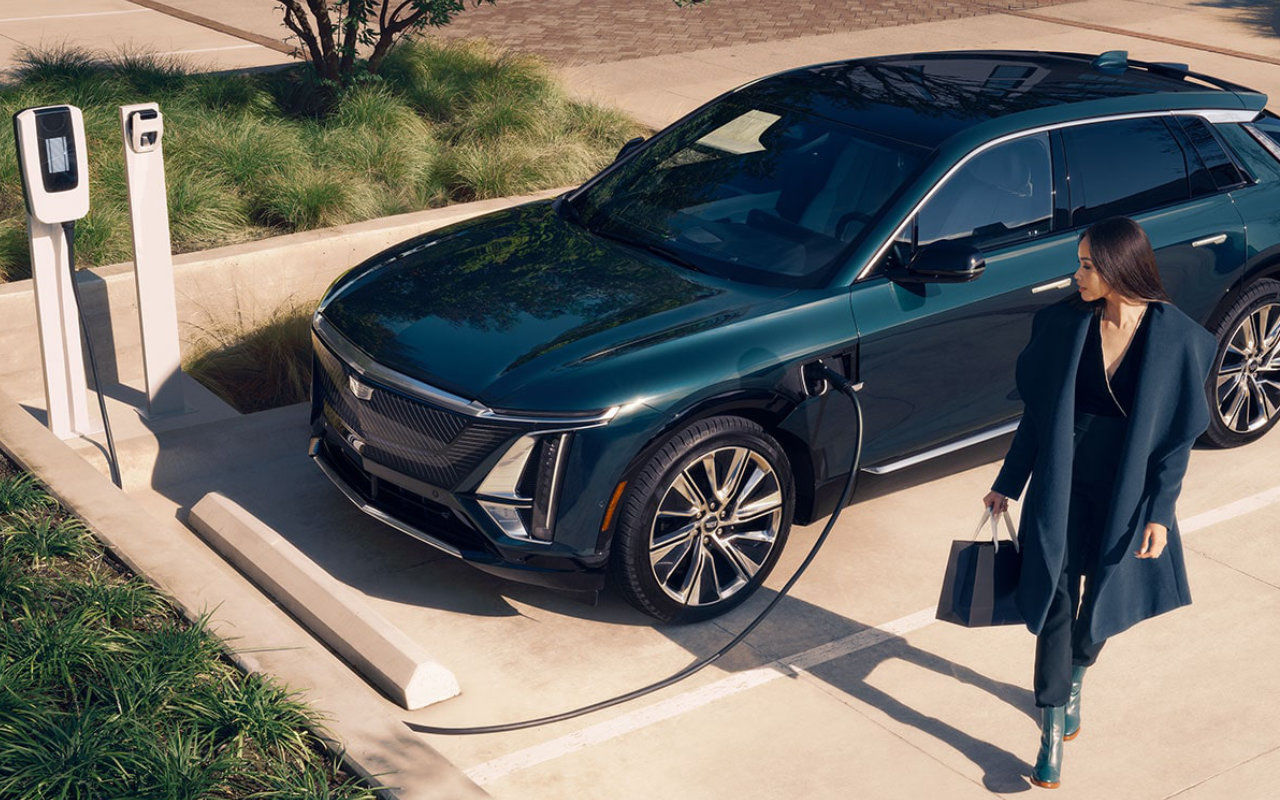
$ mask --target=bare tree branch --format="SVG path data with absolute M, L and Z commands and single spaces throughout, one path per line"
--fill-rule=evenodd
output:
M 347 11 L 345 17 L 342 21 L 342 39 L 340 47 L 341 54 L 338 66 L 339 75 L 347 75 L 351 73 L 357 47 L 358 33 L 363 25 L 367 23 L 368 8 L 367 4 L 370 0 L 347 0 Z
M 315 34 L 310 25 L 304 11 L 297 0 L 279 0 L 284 7 L 285 13 L 284 24 L 297 35 L 303 45 L 307 49 L 308 55 L 313 64 L 319 64 L 322 60 L 321 50 Z
M 341 76 L 338 70 L 338 57 L 336 51 L 336 36 L 332 20 L 325 0 L 306 0 L 317 29 L 317 37 L 320 43 L 323 59 L 322 75 L 332 79 L 337 79 Z
M 386 23 L 381 27 L 385 30 L 396 24 L 397 18 L 401 12 L 407 7 L 412 4 L 413 0 L 404 0 L 389 15 Z M 384 7 L 390 7 L 390 0 L 384 0 Z
M 275 0 L 283 8 L 285 26 L 298 37 L 313 68 L 319 77 L 347 86 L 360 68 L 376 74 L 387 54 L 404 33 L 430 26 L 443 26 L 469 7 L 468 0 Z M 374 46 L 366 62 L 359 64 L 358 51 L 361 44 Z M 471 0 L 470 6 L 474 7 L 497 0 Z
M 394 22 L 386 29 L 393 34 L 397 34 L 409 28 L 417 25 L 426 14 L 424 10 L 417 10 L 408 17 L 398 22 Z

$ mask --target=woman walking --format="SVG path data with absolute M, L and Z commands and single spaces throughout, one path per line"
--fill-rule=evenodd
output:
M 1217 346 L 1215 337 L 1174 305 L 1162 287 L 1151 244 L 1139 224 L 1122 216 L 1096 222 L 1081 236 L 1075 280 L 1079 291 L 1035 312 L 1030 340 L 1017 359 L 1016 380 L 1025 410 L 1001 468 L 983 503 L 998 514 L 1027 487 L 1018 533 L 1023 558 L 1016 598 L 1029 630 L 1037 636 L 1033 679 L 1035 702 L 1041 711 L 1042 739 L 1030 780 L 1041 787 L 1059 786 L 1063 744 L 1081 731 L 1081 687 L 1085 669 L 1095 662 L 1105 640 L 1139 621 L 1191 603 L 1174 509 L 1193 442 L 1210 424 L 1205 388 Z

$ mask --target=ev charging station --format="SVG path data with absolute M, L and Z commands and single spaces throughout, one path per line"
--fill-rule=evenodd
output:
M 177 327 L 177 316 L 162 145 L 163 118 L 156 103 L 121 106 L 120 111 L 133 238 L 136 287 L 148 408 L 145 415 L 153 417 L 185 412 L 181 378 L 181 366 Z
M 48 413 L 48 424 L 53 433 L 63 439 L 97 432 L 88 416 L 85 370 L 77 321 L 78 312 L 73 283 L 72 242 L 63 225 L 84 217 L 89 211 L 88 164 L 81 110 L 70 105 L 25 109 L 14 116 L 14 129 L 28 219 L 33 280 Z
M 29 108 L 14 114 L 15 141 L 28 216 L 33 282 L 50 430 L 63 439 L 105 431 L 113 481 L 121 485 L 110 422 L 74 273 L 74 226 L 89 210 L 88 162 L 82 112 L 72 105 Z M 135 271 L 148 409 L 138 412 L 148 418 L 185 412 L 162 149 L 163 119 L 155 102 L 120 107 L 135 260 Z M 103 425 L 98 429 L 89 417 L 83 345 L 93 371 Z

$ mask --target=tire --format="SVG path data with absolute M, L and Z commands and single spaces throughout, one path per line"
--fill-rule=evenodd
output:
M 1207 396 L 1211 413 L 1209 426 L 1202 438 L 1219 447 L 1235 447 L 1257 439 L 1273 427 L 1280 418 L 1280 280 L 1262 279 L 1249 286 L 1224 315 L 1214 331 L 1219 343 Z
M 611 561 L 614 582 L 633 606 L 662 621 L 682 623 L 708 619 L 723 613 L 747 599 L 767 578 L 785 545 L 794 513 L 795 491 L 791 467 L 783 448 L 756 423 L 736 416 L 714 416 L 694 422 L 674 435 L 636 471 L 629 483 L 614 532 Z

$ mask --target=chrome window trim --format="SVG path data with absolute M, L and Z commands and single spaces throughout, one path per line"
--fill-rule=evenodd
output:
M 361 375 L 389 385 L 421 400 L 485 421 L 510 422 L 539 425 L 555 425 L 571 429 L 595 427 L 605 424 L 619 413 L 621 406 L 615 406 L 593 416 L 567 417 L 509 414 L 497 412 L 478 401 L 466 399 L 388 368 L 368 356 L 317 312 L 313 317 L 313 331 L 343 361 Z
M 1022 137 L 1069 127 L 1117 120 L 1180 115 L 1195 115 L 1203 117 L 1209 122 L 1249 122 L 1256 118 L 1260 112 L 1247 109 L 1166 109 L 1157 111 L 1131 112 L 1083 118 L 1034 127 L 1003 135 L 983 143 L 969 152 L 949 168 L 930 188 L 923 198 L 916 203 L 899 224 L 882 243 L 854 277 L 851 284 L 857 283 L 864 279 L 920 210 L 952 175 L 978 154 L 994 146 Z
M 1280 161 L 1280 146 L 1265 133 L 1250 123 L 1244 123 L 1241 127 L 1278 161 Z
M 1179 110 L 1171 113 L 1188 113 L 1200 116 L 1210 123 L 1239 123 L 1250 122 L 1256 119 L 1261 112 L 1247 109 L 1204 109 L 1191 111 Z

